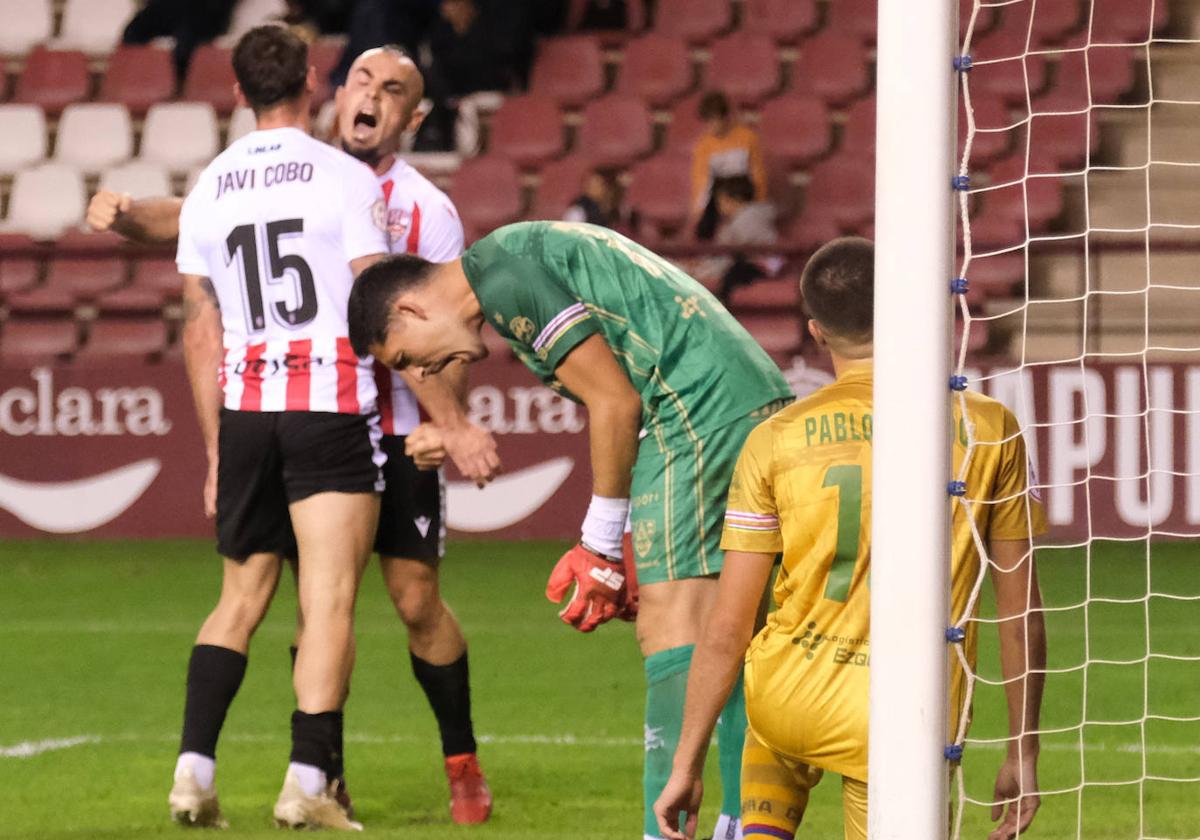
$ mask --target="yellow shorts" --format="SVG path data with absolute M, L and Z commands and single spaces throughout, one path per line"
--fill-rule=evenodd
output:
M 743 755 L 741 782 L 741 813 L 743 836 L 748 840 L 767 838 L 793 839 L 806 810 L 811 789 L 819 783 L 824 773 L 821 769 L 784 757 L 764 746 L 748 730 Z M 842 785 L 845 840 L 867 840 L 867 786 L 865 782 L 842 776 Z

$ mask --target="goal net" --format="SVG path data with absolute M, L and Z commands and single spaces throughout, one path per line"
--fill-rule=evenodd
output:
M 1048 645 L 1036 791 L 1041 800 L 1030 837 L 1129 840 L 1200 838 L 1200 407 L 1200 4 L 1193 0 L 967 0 L 960 10 L 959 227 L 954 371 L 969 387 L 1000 399 L 1018 416 L 1033 464 L 1029 494 L 1044 504 L 1051 530 L 1035 543 Z M 979 662 L 968 670 L 962 724 L 948 740 L 962 751 L 951 780 L 952 838 L 984 838 L 991 831 L 997 769 L 1020 742 L 1010 736 L 1005 693 L 1028 689 L 1024 673 L 1004 677 L 997 649 L 998 621 L 989 581 L 992 563 L 985 540 L 975 537 L 984 560 L 969 606 L 951 618 L 952 627 L 979 633 Z M 966 428 L 968 462 L 986 447 Z M 988 500 L 961 498 L 953 502 L 970 508 Z M 961 642 L 950 653 L 967 667 Z

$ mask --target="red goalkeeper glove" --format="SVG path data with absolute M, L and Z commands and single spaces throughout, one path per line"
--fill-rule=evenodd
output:
M 626 592 L 622 562 L 609 560 L 578 544 L 561 557 L 552 572 L 546 587 L 546 597 L 553 603 L 561 603 L 574 583 L 574 591 L 559 615 L 564 622 L 583 632 L 590 632 L 616 616 Z

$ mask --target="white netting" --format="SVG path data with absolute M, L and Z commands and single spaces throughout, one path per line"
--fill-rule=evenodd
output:
M 1200 338 L 1200 39 L 1199 0 L 1060 0 L 964 3 L 961 55 L 971 57 L 971 70 L 961 73 L 961 213 L 960 272 L 970 289 L 960 296 L 956 370 L 973 388 L 999 398 L 1016 413 L 1040 476 L 1032 480 L 1048 511 L 1052 532 L 1036 541 L 1049 651 L 1040 721 L 1039 809 L 1030 837 L 1144 840 L 1200 838 Z M 979 631 L 979 661 L 970 669 L 958 742 L 965 748 L 952 785 L 952 837 L 987 837 L 995 776 L 1008 748 L 1025 743 L 1009 735 L 1005 689 L 1027 690 L 1026 667 L 1005 679 L 996 651 L 999 626 L 988 580 L 994 564 L 979 533 L 974 538 L 985 560 L 968 605 L 953 616 L 955 627 Z M 968 424 L 968 464 L 987 447 Z M 986 500 L 962 499 L 968 511 Z

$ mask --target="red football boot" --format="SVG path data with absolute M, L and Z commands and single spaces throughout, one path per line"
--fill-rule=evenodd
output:
M 450 808 L 453 821 L 458 824 L 479 824 L 488 820 L 492 809 L 492 796 L 475 753 L 465 753 L 445 758 L 445 769 L 449 783 L 451 796 Z

